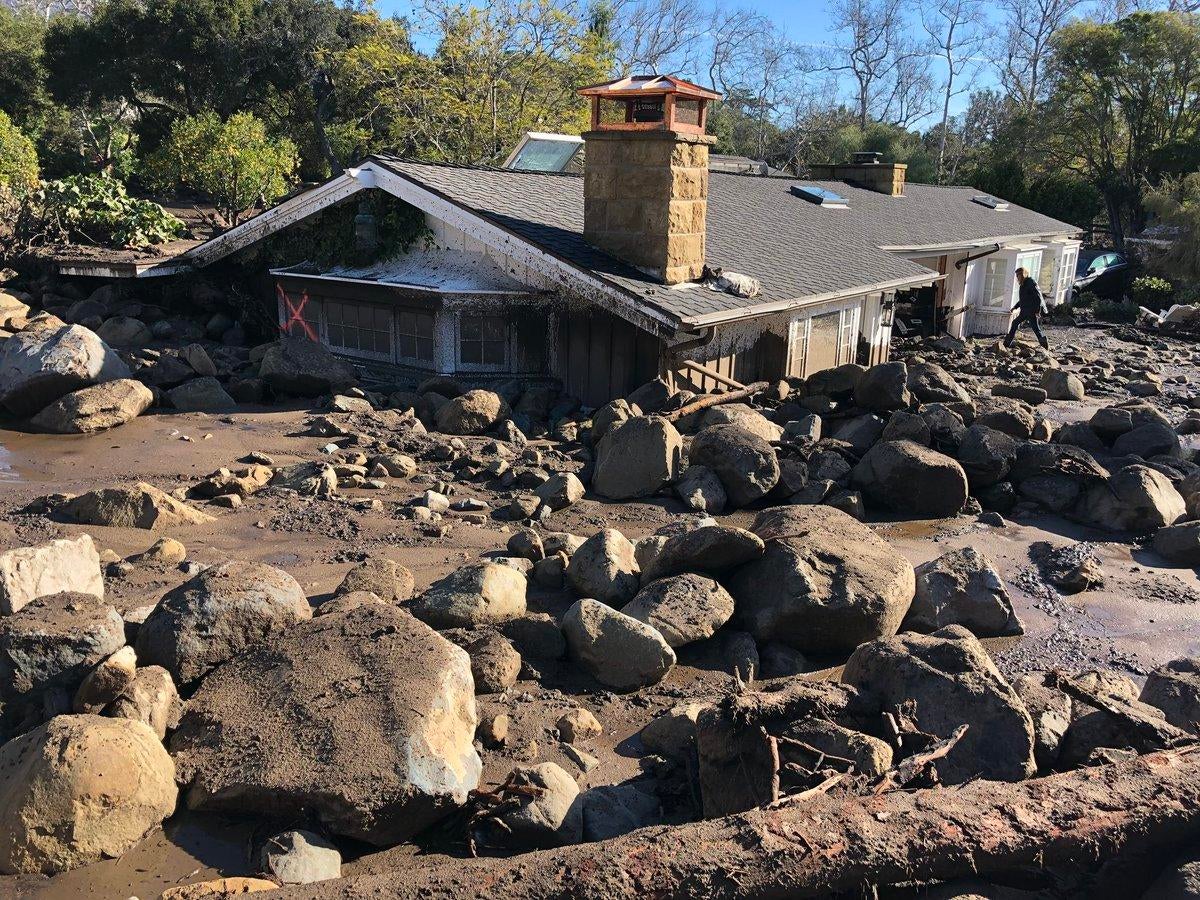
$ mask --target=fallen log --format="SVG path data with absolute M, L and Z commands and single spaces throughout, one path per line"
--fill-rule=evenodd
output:
M 757 382 L 743 388 L 719 394 L 706 395 L 676 410 L 661 414 L 669 421 L 674 422 L 688 415 L 713 406 L 734 402 L 749 397 L 770 387 L 768 382 Z
M 1200 749 L 1188 748 L 1151 754 L 1133 760 L 1013 783 L 973 782 L 959 786 L 865 796 L 817 792 L 805 801 L 687 825 L 647 828 L 610 840 L 499 859 L 450 860 L 444 857 L 408 857 L 401 871 L 286 889 L 274 896 L 310 900 L 364 900 L 368 898 L 525 898 L 529 900 L 620 900 L 624 898 L 791 898 L 824 896 L 868 884 L 883 885 L 915 880 L 943 880 L 1066 863 L 1089 863 L 1107 858 L 1119 849 L 1135 850 L 1179 844 L 1200 835 Z

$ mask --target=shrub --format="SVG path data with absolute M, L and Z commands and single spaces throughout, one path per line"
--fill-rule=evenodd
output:
M 18 226 L 19 235 L 28 244 L 74 241 L 101 246 L 140 247 L 165 242 L 180 236 L 185 232 L 185 224 L 154 202 L 131 197 L 119 181 L 105 175 L 78 175 L 46 183 L 27 198 Z
M 249 113 L 238 113 L 223 121 L 215 112 L 208 111 L 175 121 L 164 144 L 150 161 L 150 177 L 165 189 L 187 187 L 211 197 L 221 215 L 229 224 L 236 225 L 243 212 L 255 205 L 266 206 L 286 193 L 298 165 L 297 151 L 293 142 L 285 138 L 270 138 L 262 121 Z
M 0 110 L 0 187 L 15 197 L 22 197 L 37 188 L 39 166 L 36 150 L 32 140 L 19 130 L 6 113 Z
M 1138 313 L 1138 305 L 1132 301 L 1118 301 L 1107 299 L 1100 299 L 1095 302 L 1093 309 L 1096 318 L 1110 322 L 1131 323 L 1136 320 Z
M 1073 307 L 1090 307 L 1094 306 L 1097 300 L 1097 296 L 1093 293 L 1089 291 L 1083 291 L 1076 296 L 1072 302 Z
M 1152 276 L 1141 276 L 1134 279 L 1130 288 L 1130 297 L 1134 303 L 1154 311 L 1160 311 L 1171 305 L 1174 289 L 1171 283 L 1164 279 Z

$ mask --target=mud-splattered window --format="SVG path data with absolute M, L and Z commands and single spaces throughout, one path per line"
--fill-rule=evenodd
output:
M 392 354 L 392 310 L 386 307 L 332 300 L 326 300 L 324 304 L 327 341 L 331 348 L 356 355 L 365 355 L 390 359 Z
M 434 338 L 435 318 L 433 314 L 419 311 L 401 310 L 397 312 L 396 333 L 397 355 L 401 361 L 409 361 L 421 363 L 434 361 Z
M 459 330 L 459 363 L 468 366 L 491 368 L 503 368 L 507 362 L 508 340 L 506 319 L 501 316 L 465 315 L 460 317 Z

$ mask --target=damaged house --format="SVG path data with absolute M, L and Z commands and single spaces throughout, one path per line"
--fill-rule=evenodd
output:
M 316 340 L 358 362 L 412 373 L 461 375 L 476 381 L 494 377 L 554 378 L 589 405 L 599 405 L 657 376 L 698 391 L 811 373 L 848 362 L 871 364 L 887 359 L 898 303 L 926 310 L 925 320 L 957 336 L 1005 332 L 1016 293 L 1013 272 L 1020 265 L 1034 273 L 1051 303 L 1061 302 L 1069 290 L 1079 246 L 1076 227 L 964 187 L 905 184 L 905 166 L 864 156 L 847 165 L 815 166 L 810 179 L 711 170 L 706 108 L 721 95 L 669 76 L 624 78 L 580 91 L 592 104 L 592 127 L 584 136 L 584 173 L 533 171 L 412 162 L 381 154 L 163 263 L 136 267 L 136 278 L 201 269 L 290 231 L 326 227 L 320 215 L 333 207 L 357 209 L 343 258 L 277 260 L 263 254 L 263 286 L 274 298 L 282 331 Z M 393 255 L 371 254 L 383 228 L 369 200 L 387 195 L 421 218 L 421 236 Z

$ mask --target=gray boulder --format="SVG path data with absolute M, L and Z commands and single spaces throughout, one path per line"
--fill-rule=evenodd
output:
M 259 375 L 275 392 L 302 397 L 313 397 L 343 390 L 352 386 L 358 381 L 352 365 L 336 357 L 325 345 L 301 337 L 286 335 L 267 349 L 259 364 Z
M 720 513 L 727 504 L 727 496 L 723 485 L 715 473 L 706 466 L 693 465 L 687 467 L 674 485 L 676 493 L 684 504 L 694 511 L 706 513 Z
M 990 560 L 972 546 L 948 552 L 916 568 L 916 592 L 904 625 L 905 630 L 932 632 L 948 625 L 961 625 L 980 638 L 1023 633 L 1023 628 L 1014 610 L 1006 586 Z
M 279 834 L 268 840 L 259 852 L 259 867 L 261 871 L 281 884 L 307 884 L 341 878 L 341 854 L 335 845 L 327 839 L 310 831 L 294 830 Z
M 955 515 L 961 510 L 968 496 L 968 485 L 965 471 L 956 461 L 933 450 L 910 441 L 895 441 L 875 444 L 854 468 L 851 474 L 852 484 L 863 491 L 866 497 L 890 509 L 918 517 L 933 518 Z
M 99 556 L 93 540 L 89 535 L 82 534 L 72 538 L 58 539 L 30 547 L 19 547 L 0 553 L 0 615 L 11 615 L 39 597 L 67 592 L 90 594 L 100 598 L 104 597 L 104 583 Z
M 1182 457 L 1182 450 L 1179 438 L 1175 430 L 1169 424 L 1158 422 L 1151 422 L 1138 426 L 1116 438 L 1112 446 L 1112 454 L 1120 456 L 1134 455 L 1146 459 L 1156 456 L 1167 456 L 1177 458 Z
M 435 429 L 443 434 L 462 435 L 481 435 L 490 431 L 511 414 L 507 403 L 495 392 L 479 389 L 474 389 L 450 400 L 438 410 L 435 419 Z
M 90 386 L 63 396 L 41 410 L 30 422 L 36 429 L 59 434 L 79 434 L 92 433 L 125 424 L 138 416 L 153 404 L 154 394 L 140 382 L 132 379 L 117 379 L 100 384 Z
M 973 424 L 965 433 L 957 451 L 956 457 L 967 477 L 971 488 L 982 488 L 998 483 L 1006 477 L 1016 457 L 1017 443 L 1010 435 L 984 425 Z
M 411 608 L 414 615 L 436 628 L 474 627 L 480 625 L 498 623 L 523 616 L 526 611 L 527 580 L 524 574 L 509 566 L 490 562 L 482 562 L 464 566 L 436 582 L 414 601 Z
M 764 548 L 763 542 L 757 535 L 739 528 L 715 524 L 690 529 L 668 536 L 642 573 L 643 582 L 684 572 L 724 573 L 761 556 Z
M 334 592 L 334 598 L 357 592 L 371 592 L 385 602 L 398 603 L 408 600 L 413 596 L 415 581 L 411 572 L 405 567 L 388 558 L 380 556 L 373 556 L 364 560 L 349 571 Z
M 129 369 L 116 353 L 93 332 L 79 325 L 64 325 L 57 320 L 49 319 L 35 323 L 0 343 L 0 405 L 16 416 L 30 416 L 65 395 L 91 385 L 130 377 Z
M 736 602 L 738 621 L 760 641 L 779 640 L 803 652 L 825 653 L 851 650 L 864 641 L 895 634 L 909 608 L 916 587 L 912 565 L 870 529 L 847 514 L 826 506 L 794 506 L 764 510 L 756 519 L 751 530 L 766 543 L 763 556 L 741 567 L 726 582 Z
M 595 600 L 586 598 L 577 601 L 563 617 L 562 627 L 571 656 L 581 668 L 601 683 L 620 691 L 632 691 L 661 681 L 675 664 L 675 653 L 663 637 L 655 628 Z
M 623 500 L 652 496 L 672 481 L 681 469 L 683 453 L 681 435 L 665 418 L 636 416 L 615 427 L 610 428 L 596 447 L 596 460 L 590 486 L 598 494 L 609 499 Z
M 1155 532 L 1152 543 L 1155 551 L 1175 565 L 1191 567 L 1200 566 L 1200 522 L 1186 522 L 1181 524 L 1166 526 Z
M 1044 371 L 1041 381 L 1041 386 L 1046 392 L 1048 398 L 1052 400 L 1073 401 L 1082 401 L 1086 395 L 1085 387 L 1082 381 L 1078 376 L 1058 368 L 1048 368 Z
M 170 744 L 189 809 L 315 820 L 330 832 L 381 846 L 401 843 L 463 804 L 480 779 L 481 763 L 472 743 L 478 721 L 468 655 L 409 614 L 390 605 L 372 604 L 344 613 L 321 616 L 278 633 L 210 673 L 190 700 Z
M 735 508 L 743 507 L 767 495 L 779 480 L 780 470 L 776 455 L 771 445 L 760 437 L 735 425 L 716 425 L 705 429 L 695 436 L 689 450 L 689 461 L 694 465 L 703 465 L 715 472 L 724 487 L 730 505 Z
M 866 370 L 858 380 L 854 388 L 854 399 L 857 406 L 877 412 L 886 412 L 911 406 L 912 396 L 908 387 L 908 371 L 905 362 L 896 361 L 876 365 Z
M 571 556 L 566 575 L 572 587 L 582 596 L 596 599 L 615 607 L 621 607 L 637 593 L 640 583 L 634 545 L 618 531 L 610 528 L 596 533 L 581 544 Z
M 1034 727 L 1035 747 L 1035 757 L 1040 772 L 1049 772 L 1058 760 L 1060 744 L 1073 718 L 1073 704 L 1069 695 L 1057 688 L 1047 684 L 1045 674 L 1033 673 L 1021 677 L 1012 685 L 1029 714 Z
M 181 412 L 226 412 L 236 409 L 236 402 L 225 390 L 217 379 L 209 376 L 192 379 L 169 390 L 167 394 L 173 407 Z
M 1158 471 L 1145 466 L 1133 465 L 1120 470 L 1105 481 L 1093 484 L 1082 496 L 1074 513 L 1077 518 L 1101 528 L 1142 532 L 1173 524 L 1186 514 L 1185 502 L 1168 478 Z
M 975 778 L 1012 782 L 1032 776 L 1036 770 L 1033 723 L 1021 700 L 999 672 L 975 637 L 961 627 L 951 626 L 932 635 L 904 634 L 863 644 L 852 653 L 843 670 L 842 681 L 856 688 L 864 700 L 882 711 L 904 714 L 920 732 L 947 739 L 963 723 L 969 728 L 946 757 L 937 762 L 937 770 L 944 784 L 957 784 Z
M 150 484 L 140 482 L 131 488 L 108 488 L 85 493 L 71 499 L 62 509 L 62 513 L 70 520 L 80 524 L 141 528 L 151 530 L 211 522 L 215 517 L 189 506 Z
M 943 402 L 970 402 L 970 395 L 945 369 L 934 363 L 924 362 L 910 364 L 907 368 L 907 387 L 920 403 Z
M 142 348 L 147 346 L 153 341 L 153 336 L 148 326 L 139 319 L 123 315 L 116 315 L 103 322 L 96 331 L 97 336 L 112 348 Z
M 661 578 L 651 582 L 636 595 L 633 600 L 622 608 L 622 613 L 654 627 L 673 649 L 711 637 L 733 616 L 735 606 L 733 598 L 716 581 L 697 574 L 683 574 Z
M 287 572 L 261 563 L 231 561 L 208 569 L 166 594 L 154 608 L 138 630 L 136 648 L 139 661 L 146 665 L 158 665 L 168 670 L 180 685 L 188 684 L 202 677 L 219 665 L 262 641 L 273 633 L 284 630 L 311 617 L 311 609 L 301 586 Z
M 711 407 L 703 411 L 700 415 L 698 431 L 714 425 L 725 424 L 736 425 L 770 442 L 781 440 L 783 428 L 765 417 L 762 413 L 742 403 L 729 403 Z
M 500 791 L 502 796 L 511 797 L 512 802 L 503 806 L 495 815 L 478 819 L 473 826 L 473 840 L 486 848 L 525 850 L 554 847 L 579 843 L 582 839 L 583 815 L 578 786 L 568 773 L 555 763 L 547 762 L 532 766 L 517 768 L 509 775 Z
M 1171 661 L 1152 670 L 1148 676 L 1139 698 L 1142 703 L 1148 704 L 1161 710 L 1169 724 L 1200 736 L 1200 662 L 1195 658 L 1186 657 Z

